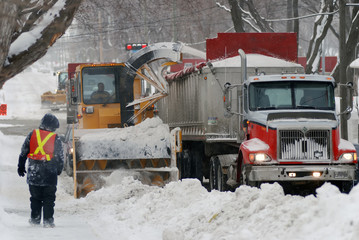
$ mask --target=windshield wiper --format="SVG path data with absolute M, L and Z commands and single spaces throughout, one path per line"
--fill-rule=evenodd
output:
M 316 107 L 307 105 L 298 105 L 297 104 L 296 109 L 316 109 Z
M 271 110 L 276 109 L 276 107 L 258 107 L 257 110 Z

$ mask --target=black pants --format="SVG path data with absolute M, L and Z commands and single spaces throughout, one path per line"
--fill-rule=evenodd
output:
M 29 185 L 30 194 L 31 194 L 30 200 L 31 214 L 31 218 L 34 219 L 38 220 L 39 224 L 41 220 L 41 214 L 43 208 L 43 216 L 44 222 L 48 222 L 52 223 L 54 220 L 53 218 L 54 210 L 56 195 L 56 190 L 57 190 L 56 186 L 39 186 Z

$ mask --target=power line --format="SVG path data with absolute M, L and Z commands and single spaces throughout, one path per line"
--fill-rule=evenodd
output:
M 337 11 L 323 13 L 319 13 L 311 14 L 303 16 L 290 18 L 274 19 L 266 19 L 266 21 L 271 22 L 282 21 L 286 21 L 297 20 L 306 18 L 315 17 L 321 15 L 333 15 L 340 11 L 339 10 L 335 10 Z

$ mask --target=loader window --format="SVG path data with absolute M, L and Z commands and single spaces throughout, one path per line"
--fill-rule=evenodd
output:
M 61 91 L 61 89 L 65 89 L 65 85 L 68 78 L 68 73 L 66 72 L 60 72 L 58 78 L 58 87 Z
M 125 81 L 119 72 L 121 68 L 109 66 L 100 66 L 96 67 L 87 67 L 83 68 L 82 73 L 82 85 L 83 100 L 85 104 L 96 104 L 119 103 L 119 93 L 116 89 L 120 87 L 122 81 Z
M 255 111 L 277 109 L 312 109 L 333 110 L 335 109 L 334 94 L 334 89 L 331 83 L 321 82 L 297 81 L 299 82 L 260 82 L 254 83 L 249 86 L 249 107 L 251 111 Z

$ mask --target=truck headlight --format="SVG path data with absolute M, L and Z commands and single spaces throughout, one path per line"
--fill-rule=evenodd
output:
M 340 156 L 339 161 L 344 162 L 352 162 L 357 160 L 357 156 L 356 153 L 344 153 Z
M 249 160 L 252 162 L 256 161 L 257 162 L 266 162 L 271 161 L 271 159 L 267 154 L 263 153 L 252 153 L 250 154 L 249 155 Z
M 86 107 L 82 107 L 82 112 L 85 113 L 90 114 L 94 113 L 94 107 L 92 106 L 88 106 Z

